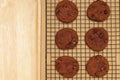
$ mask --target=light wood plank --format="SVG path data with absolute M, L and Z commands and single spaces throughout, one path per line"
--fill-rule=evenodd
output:
M 36 41 L 37 37 L 36 33 L 37 25 L 37 1 L 35 0 L 0 0 L 0 80 L 37 80 L 37 54 L 38 56 L 37 49 L 37 43 Z

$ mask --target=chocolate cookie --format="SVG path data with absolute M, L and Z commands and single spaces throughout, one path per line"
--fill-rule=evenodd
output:
M 64 23 L 68 23 L 73 21 L 74 20 L 75 20 L 78 15 L 78 10 L 75 4 L 71 1 L 67 0 L 62 0 L 64 1 L 59 2 L 57 5 L 55 12 L 58 19 Z
M 58 48 L 61 49 L 65 50 L 66 49 L 73 49 L 75 46 L 76 48 L 76 46 L 78 42 L 78 38 L 77 31 L 76 33 L 73 29 L 69 28 L 64 28 L 60 30 L 59 30 L 56 35 L 55 38 L 55 42 Z
M 85 41 L 86 43 L 89 47 L 90 48 L 95 51 L 101 51 L 106 48 L 104 47 L 107 47 L 108 43 L 108 33 L 105 29 L 101 27 L 96 27 L 98 28 L 93 28 L 88 31 L 85 35 Z
M 86 68 L 87 71 L 90 76 L 97 77 L 102 77 L 108 73 L 109 68 L 109 64 L 106 58 L 100 55 L 95 56 L 91 57 L 87 63 Z
M 108 18 L 110 14 L 110 9 L 106 2 L 104 2 L 101 0 L 96 0 L 98 1 L 94 1 L 88 8 L 87 13 L 88 18 L 94 21 L 102 22 L 103 21 L 107 19 L 108 19 Z
M 60 74 L 64 77 L 68 78 L 72 78 L 75 74 L 76 75 L 79 69 L 79 65 L 77 61 L 77 59 L 76 61 L 73 57 L 65 56 L 61 56 L 63 57 L 59 57 L 55 62 L 55 68 L 59 73 Z

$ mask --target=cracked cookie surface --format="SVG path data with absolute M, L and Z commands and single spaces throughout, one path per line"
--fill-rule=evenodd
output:
M 109 64 L 106 58 L 100 55 L 96 55 L 98 56 L 94 56 L 90 58 L 86 65 L 86 69 L 89 75 L 95 77 L 102 77 L 108 73 L 109 69 Z
M 103 0 L 96 0 L 98 1 L 94 1 L 92 4 L 91 3 L 87 10 L 87 15 L 89 19 L 95 21 L 99 22 L 103 22 L 103 21 L 107 20 L 110 14 L 110 7 L 106 4 L 108 3 L 101 1 Z
M 69 23 L 76 19 L 78 15 L 78 9 L 76 5 L 71 1 L 67 0 L 62 0 L 64 1 L 59 2 L 56 7 L 55 13 L 58 19 L 59 20 L 63 22 L 64 23 Z
M 108 41 L 109 37 L 108 36 L 108 32 L 102 27 L 95 27 L 91 29 L 86 32 L 85 37 L 85 41 L 89 48 L 90 48 L 95 51 L 100 51 L 104 50 L 107 46 L 108 45 Z
M 60 30 L 59 30 L 56 35 L 55 38 L 55 42 L 58 48 L 61 49 L 65 50 L 68 49 L 72 49 L 77 46 L 78 41 L 78 37 L 77 32 L 70 28 L 64 28 Z
M 76 75 L 79 69 L 79 65 L 77 61 L 77 59 L 76 61 L 73 57 L 67 56 L 61 56 L 63 57 L 59 57 L 55 62 L 55 68 L 59 73 L 60 74 L 64 77 L 69 78 L 71 78 Z

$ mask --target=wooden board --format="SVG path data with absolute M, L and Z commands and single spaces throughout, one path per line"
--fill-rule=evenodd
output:
M 38 22 L 38 15 L 37 17 L 38 11 L 38 1 L 36 0 L 0 0 L 0 80 L 40 80 L 38 74 L 40 72 L 38 69 L 38 61 L 39 63 L 38 56 Z

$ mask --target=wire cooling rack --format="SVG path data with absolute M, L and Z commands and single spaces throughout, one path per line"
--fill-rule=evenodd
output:
M 79 14 L 76 20 L 75 19 L 72 23 L 66 24 L 64 24 L 57 19 L 55 15 L 55 8 L 58 2 L 62 1 L 60 0 L 46 0 L 46 50 L 46 80 L 120 80 L 120 65 L 118 61 L 118 57 L 116 56 L 120 55 L 120 1 L 118 0 L 105 0 L 103 1 L 107 2 L 110 7 L 111 11 L 111 14 L 109 18 L 105 21 L 100 23 L 89 20 L 87 17 L 86 11 L 91 2 L 96 1 L 94 0 L 71 0 L 77 5 L 79 12 Z M 108 31 L 109 35 L 109 40 L 108 47 L 102 51 L 98 53 L 99 52 L 95 52 L 88 48 L 88 47 L 85 43 L 84 38 L 86 31 L 93 27 L 99 27 L 103 27 Z M 71 50 L 64 50 L 64 51 L 57 48 L 57 47 L 55 44 L 55 35 L 57 31 L 66 27 L 72 28 L 77 31 L 79 37 L 79 41 L 77 47 Z M 88 75 L 88 74 L 85 69 L 86 62 L 90 59 L 89 58 L 95 55 L 99 55 L 97 54 L 102 55 L 108 59 L 110 65 L 110 69 L 108 74 L 101 78 L 94 78 Z M 55 61 L 58 57 L 62 56 L 66 56 L 65 55 L 69 56 L 73 56 L 79 63 L 80 67 L 78 74 L 72 78 L 63 78 L 55 69 Z

